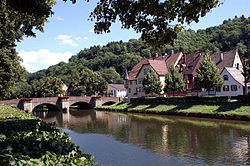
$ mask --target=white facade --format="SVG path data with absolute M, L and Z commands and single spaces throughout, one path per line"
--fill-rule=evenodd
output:
M 147 65 L 143 65 L 135 80 L 128 80 L 127 87 L 128 85 L 128 98 L 137 97 L 142 97 L 149 96 L 149 94 L 146 94 L 143 87 L 143 80 L 147 74 L 150 68 L 153 70 L 152 68 L 148 63 Z M 163 94 L 164 93 L 163 88 L 164 83 L 165 85 L 165 76 L 159 76 L 160 80 L 162 84 L 162 90 L 161 94 Z
M 224 79 L 224 83 L 221 88 L 217 88 L 216 95 L 217 96 L 234 96 L 243 95 L 244 91 L 244 86 L 242 78 L 243 79 L 244 79 L 242 74 L 241 73 L 238 69 L 234 68 L 224 68 L 224 69 L 221 73 L 221 77 Z M 232 70 L 235 73 L 237 73 L 237 70 L 238 70 L 238 71 L 237 78 L 233 73 L 232 75 Z
M 125 88 L 120 88 L 120 86 L 124 86 L 123 87 L 125 86 L 122 84 L 118 86 L 115 86 L 119 84 L 113 85 L 115 84 L 113 84 L 108 85 L 110 86 L 109 89 L 109 93 L 108 91 L 109 96 L 116 97 L 125 98 L 127 96 L 127 92 Z
M 243 64 L 242 63 L 239 55 L 237 51 L 234 59 L 233 66 L 231 67 L 236 68 L 237 68 L 241 71 L 243 71 Z

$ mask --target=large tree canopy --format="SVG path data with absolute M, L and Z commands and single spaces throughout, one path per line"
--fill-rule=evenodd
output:
M 118 20 L 121 22 L 123 28 L 127 29 L 132 28 L 137 32 L 141 33 L 142 39 L 146 41 L 152 45 L 162 45 L 168 43 L 173 42 L 177 35 L 177 31 L 181 30 L 184 23 L 198 22 L 200 17 L 204 16 L 213 8 L 217 7 L 220 3 L 219 0 L 211 0 L 207 1 L 195 0 L 111 0 L 99 0 L 94 10 L 90 15 L 91 20 L 95 21 L 95 25 L 94 30 L 97 33 L 109 32 L 112 24 L 113 23 Z M 76 4 L 77 0 L 69 0 Z M 176 21 L 178 22 L 176 25 Z
M 53 13 L 52 8 L 53 4 L 55 4 L 55 0 L 48 0 L 44 1 L 36 0 L 1 0 L 0 3 L 0 65 L 1 63 L 0 72 L 0 98 L 10 98 L 11 89 L 15 81 L 17 81 L 21 76 L 24 70 L 20 64 L 21 59 L 17 55 L 15 48 L 16 44 L 15 43 L 16 41 L 20 41 L 24 35 L 29 36 L 35 36 L 34 29 L 41 31 L 43 31 L 43 26 L 49 16 Z
M 13 41 L 21 39 L 23 35 L 30 36 L 35 36 L 34 29 L 35 28 L 36 30 L 43 31 L 43 27 L 48 18 L 49 17 L 53 14 L 52 10 L 52 6 L 55 4 L 55 0 L 48 0 L 44 1 L 38 0 L 1 0 L 0 5 L 0 12 L 1 10 L 0 17 L 0 47 L 6 46 L 8 44 L 14 45 Z

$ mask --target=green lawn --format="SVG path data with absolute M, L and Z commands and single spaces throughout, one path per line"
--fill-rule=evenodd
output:
M 57 129 L 30 114 L 24 112 L 24 111 L 4 105 L 0 105 L 0 165 L 67 165 L 94 165 L 92 161 L 91 156 L 87 154 L 83 154 L 78 147 L 73 144 L 70 139 L 66 134 L 62 133 Z
M 150 113 L 171 114 L 171 113 L 180 114 L 187 114 L 191 113 L 200 114 L 211 114 L 235 116 L 246 116 L 250 118 L 250 106 L 248 105 L 243 105 L 238 103 L 234 103 L 212 104 L 193 104 L 185 103 L 163 104 L 159 104 L 149 103 L 145 104 L 145 103 L 141 104 L 121 103 L 115 103 L 115 104 L 108 106 L 97 107 L 99 108 L 97 109 L 103 109 L 113 111 L 137 112 Z

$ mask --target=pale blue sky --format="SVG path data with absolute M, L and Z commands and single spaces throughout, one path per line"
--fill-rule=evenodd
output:
M 45 32 L 38 32 L 36 38 L 29 38 L 24 40 L 20 43 L 17 43 L 17 49 L 23 60 L 23 64 L 30 73 L 42 69 L 47 68 L 48 66 L 56 64 L 62 61 L 66 62 L 71 56 L 76 54 L 81 50 L 96 45 L 104 45 L 112 41 L 121 41 L 119 40 L 127 41 L 132 38 L 138 39 L 140 35 L 135 33 L 132 29 L 130 30 L 121 29 L 119 23 L 114 24 L 111 29 L 111 33 L 98 35 L 93 33 L 94 22 L 88 21 L 88 16 L 93 9 L 97 1 L 92 0 L 88 3 L 82 0 L 78 0 L 78 3 L 73 5 L 69 2 L 65 3 L 61 0 L 57 0 L 57 4 L 54 6 L 53 10 L 55 13 L 46 24 L 44 28 Z M 215 26 L 221 24 L 223 20 L 244 14 L 246 17 L 250 17 L 250 0 L 222 0 L 223 4 L 219 7 L 214 9 L 204 17 L 200 19 L 200 23 L 193 23 L 190 25 L 186 26 L 186 30 L 190 28 L 195 30 L 199 29 L 203 29 L 211 26 Z

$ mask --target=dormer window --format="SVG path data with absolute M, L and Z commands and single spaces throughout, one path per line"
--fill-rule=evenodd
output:
M 240 66 L 239 68 L 239 63 L 238 64 L 237 62 L 236 67 L 239 71 Z
M 228 81 L 229 80 L 228 75 L 223 75 L 223 77 L 224 81 Z
M 147 73 L 147 69 L 145 67 L 144 69 L 144 75 L 148 74 Z

